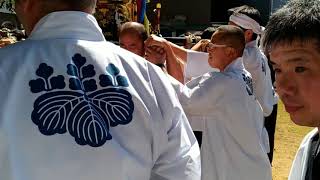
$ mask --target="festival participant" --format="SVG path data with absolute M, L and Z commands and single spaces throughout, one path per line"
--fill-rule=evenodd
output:
M 167 78 L 160 70 L 146 61 L 142 58 L 106 41 L 95 19 L 92 15 L 96 4 L 96 0 L 15 0 L 15 10 L 29 37 L 27 40 L 0 49 L 0 83 L 1 89 L 0 98 L 2 102 L 0 106 L 0 180 L 55 180 L 59 179 L 78 180 L 103 180 L 107 179 L 118 180 L 128 179 L 151 180 L 200 180 L 200 158 L 198 145 L 172 86 L 166 82 Z
M 144 57 L 145 53 L 144 42 L 148 37 L 148 35 L 143 25 L 137 22 L 126 22 L 120 26 L 119 33 L 119 43 L 120 47 L 121 47 L 142 57 Z
M 135 22 L 126 22 L 120 26 L 119 33 L 119 41 L 120 47 L 121 47 L 129 51 L 147 59 L 150 62 L 157 65 L 158 66 L 164 71 L 166 71 L 165 62 L 166 55 L 163 49 L 155 47 L 150 47 L 146 49 L 144 46 L 144 42 L 147 38 L 148 36 L 144 26 L 142 24 Z
M 229 19 L 229 24 L 238 26 L 244 30 L 246 45 L 245 50 L 243 56 L 243 60 L 245 68 L 252 75 L 253 83 L 253 87 L 254 93 L 262 108 L 264 113 L 265 118 L 265 122 L 267 129 L 268 134 L 265 134 L 263 141 L 265 142 L 265 146 L 268 152 L 270 162 L 272 162 L 273 156 L 274 142 L 275 124 L 276 126 L 277 105 L 278 97 L 274 90 L 272 83 L 271 77 L 271 73 L 270 69 L 268 65 L 268 61 L 266 57 L 263 52 L 259 49 L 258 45 L 259 39 L 262 33 L 264 28 L 260 24 L 260 12 L 256 9 L 246 5 L 241 6 L 233 8 L 228 11 L 232 13 Z
M 241 57 L 245 46 L 245 40 L 243 32 L 239 27 L 229 25 L 219 27 L 213 35 L 208 46 L 209 58 L 208 62 L 212 68 L 217 68 L 221 72 L 210 72 L 203 75 L 190 81 L 184 86 L 178 83 L 173 84 L 175 88 L 180 101 L 189 119 L 193 122 L 200 122 L 201 127 L 203 134 L 201 150 L 202 170 L 202 180 L 250 179 L 271 180 L 271 167 L 268 161 L 267 154 L 261 143 L 261 139 L 263 124 L 263 113 L 253 93 L 252 81 L 250 75 L 244 68 Z M 163 44 L 161 39 L 157 39 L 157 36 L 152 39 L 147 40 L 149 44 L 158 45 Z M 177 59 L 167 59 L 167 64 L 174 64 Z M 164 42 L 164 49 L 172 47 Z
M 316 180 L 320 179 L 320 163 L 319 144 L 320 113 L 319 109 L 320 103 L 320 98 L 319 94 L 320 88 L 320 36 L 319 32 L 320 22 L 320 0 L 292 0 L 286 5 L 274 13 L 271 17 L 266 27 L 263 43 L 263 46 L 266 52 L 269 52 L 270 57 L 276 76 L 276 89 L 284 105 L 286 110 L 290 115 L 291 120 L 298 125 L 313 127 L 317 127 L 304 138 L 293 162 L 289 177 L 289 180 Z

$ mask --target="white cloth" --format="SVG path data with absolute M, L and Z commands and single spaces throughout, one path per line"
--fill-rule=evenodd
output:
M 1 89 L 0 98 L 2 102 L 0 106 L 0 180 L 89 180 L 126 180 L 130 179 L 137 180 L 186 180 L 200 180 L 200 155 L 199 148 L 190 126 L 172 87 L 160 69 L 141 58 L 117 46 L 105 41 L 102 33 L 94 17 L 86 13 L 66 11 L 52 13 L 41 19 L 32 32 L 29 39 L 20 43 L 0 49 L 0 83 Z
M 212 68 L 208 63 L 208 53 L 189 50 L 188 49 L 187 56 L 187 63 L 184 71 L 185 83 L 187 83 L 191 80 L 207 73 L 208 72 L 219 72 L 219 69 L 215 68 Z M 201 115 L 200 117 L 193 117 L 193 119 L 188 119 L 193 131 L 202 131 L 204 127 L 204 120 Z
M 208 53 L 189 50 L 187 52 L 187 62 L 185 66 L 184 71 L 185 82 L 187 82 L 194 78 L 202 75 L 208 72 L 215 71 L 219 71 L 218 69 L 214 68 L 211 67 L 208 63 Z
M 272 83 L 271 77 L 271 73 L 270 69 L 268 65 L 268 61 L 266 57 L 263 53 L 258 47 L 256 41 L 252 41 L 248 43 L 247 42 L 243 55 L 243 62 L 246 70 L 249 71 L 252 77 L 253 83 L 254 93 L 262 108 L 265 117 L 269 116 L 272 112 L 273 108 L 273 105 L 277 104 L 278 100 L 278 96 L 275 92 Z
M 277 104 L 278 100 L 278 96 L 275 92 L 272 84 L 270 67 L 269 68 L 266 56 L 263 53 L 258 47 L 256 41 L 252 41 L 247 43 L 243 54 L 243 62 L 246 70 L 250 72 L 253 80 L 254 93 L 258 100 L 263 110 L 265 117 L 269 116 L 272 112 L 273 108 L 273 105 Z M 187 60 L 187 64 L 185 67 L 185 77 L 186 83 L 193 78 L 197 77 L 211 71 L 215 71 L 218 72 L 219 70 L 210 67 L 208 63 L 208 53 L 201 53 L 193 51 L 188 51 Z
M 264 147 L 261 141 L 264 126 L 263 121 L 263 114 L 260 106 L 253 95 L 250 75 L 243 67 L 242 59 L 240 57 L 227 67 L 224 72 L 211 72 L 192 80 L 185 86 L 180 86 L 174 85 L 181 103 L 186 113 L 189 120 L 195 120 L 202 119 L 204 123 L 202 144 L 201 148 L 202 180 L 229 180 L 242 179 L 251 180 L 255 179 L 264 180 L 271 180 L 271 167 Z
M 306 135 L 301 144 L 296 154 L 294 161 L 293 161 L 288 180 L 305 180 L 306 173 L 308 164 L 309 153 L 311 146 L 312 138 L 318 133 L 319 133 L 317 128 L 316 128 Z
M 239 26 L 245 29 L 249 29 L 253 31 L 255 33 L 259 35 L 263 33 L 264 29 L 264 27 L 260 26 L 260 24 L 253 19 L 246 15 L 241 13 L 234 13 L 229 17 L 229 21 L 233 22 Z

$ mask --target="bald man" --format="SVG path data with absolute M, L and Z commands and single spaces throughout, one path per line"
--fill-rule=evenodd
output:
M 203 134 L 201 150 L 202 180 L 219 180 L 248 179 L 271 180 L 271 167 L 264 147 L 261 140 L 263 132 L 263 113 L 260 106 L 253 93 L 252 80 L 250 75 L 245 69 L 241 58 L 245 45 L 245 40 L 243 31 L 239 27 L 229 25 L 219 27 L 213 35 L 208 46 L 209 58 L 208 62 L 212 68 L 217 68 L 221 72 L 210 72 L 203 75 L 190 81 L 184 86 L 177 84 L 175 86 L 179 99 L 188 117 L 191 122 L 197 122 L 201 127 Z

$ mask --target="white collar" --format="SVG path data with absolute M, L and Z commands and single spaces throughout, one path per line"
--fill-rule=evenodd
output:
M 244 68 L 242 57 L 238 57 L 238 58 L 229 64 L 224 70 L 224 72 L 228 72 L 238 70 L 243 70 Z
M 254 41 L 249 41 L 251 42 L 246 43 L 245 47 L 258 47 L 257 44 L 257 40 L 252 40 Z
M 77 39 L 95 41 L 104 41 L 105 39 L 102 33 L 102 31 L 97 22 L 95 18 L 90 14 L 78 11 L 60 11 L 58 12 L 54 12 L 47 15 L 41 19 L 36 25 L 30 35 L 28 39 L 35 40 L 40 40 L 52 38 L 59 39 Z

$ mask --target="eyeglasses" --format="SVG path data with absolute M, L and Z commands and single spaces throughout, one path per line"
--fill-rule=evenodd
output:
M 207 46 L 208 50 L 211 49 L 215 48 L 219 48 L 228 47 L 227 45 L 219 44 L 215 44 L 211 42 L 209 42 Z

